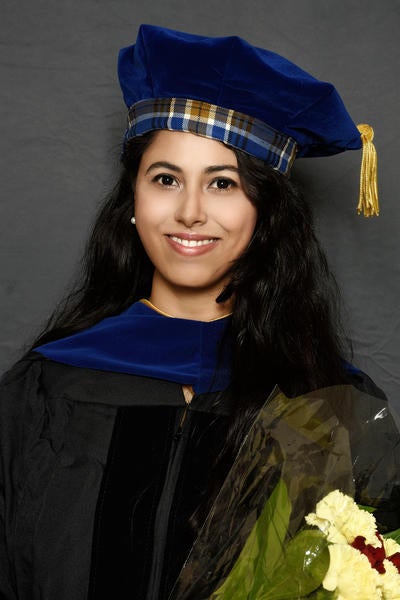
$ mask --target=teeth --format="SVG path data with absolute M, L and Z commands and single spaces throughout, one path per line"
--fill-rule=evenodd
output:
M 194 247 L 203 246 L 211 243 L 214 242 L 214 239 L 194 240 L 181 239 L 181 238 L 171 235 L 170 238 L 174 241 L 186 247 Z

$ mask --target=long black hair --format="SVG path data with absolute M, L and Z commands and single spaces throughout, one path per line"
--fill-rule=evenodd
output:
M 311 210 L 298 190 L 287 177 L 275 171 L 264 162 L 233 148 L 236 155 L 242 184 L 247 195 L 257 208 L 258 216 L 254 234 L 248 248 L 232 267 L 230 282 L 216 301 L 223 301 L 230 297 L 235 300 L 231 327 L 233 362 L 231 392 L 235 399 L 238 415 L 249 415 L 255 411 L 273 383 L 277 383 L 289 395 L 345 381 L 343 337 L 338 316 L 339 295 L 335 281 L 328 267 L 325 256 L 315 235 Z M 80 282 L 55 311 L 41 335 L 35 340 L 33 347 L 80 331 L 107 317 L 120 313 L 132 303 L 150 294 L 153 269 L 135 229 L 130 222 L 134 207 L 132 184 L 137 173 L 142 155 L 154 136 L 154 132 L 132 139 L 127 145 L 122 160 L 122 171 L 118 183 L 102 208 L 96 220 L 84 255 Z
M 235 150 L 242 182 L 248 196 L 258 209 L 258 219 L 250 245 L 233 267 L 230 282 L 221 295 L 220 301 L 233 294 L 235 302 L 232 318 L 233 354 L 232 387 L 236 409 L 234 422 L 230 432 L 236 443 L 240 440 L 242 430 L 266 398 L 266 394 L 276 383 L 289 397 L 319 388 L 348 381 L 345 359 L 351 355 L 351 345 L 346 339 L 340 317 L 340 293 L 334 276 L 329 268 L 325 254 L 315 234 L 312 211 L 299 189 L 286 177 L 272 169 L 261 160 Z

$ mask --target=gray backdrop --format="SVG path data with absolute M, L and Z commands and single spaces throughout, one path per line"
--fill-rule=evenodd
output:
M 133 43 L 139 23 L 146 22 L 208 35 L 240 35 L 255 44 L 281 53 L 318 77 L 334 82 L 356 123 L 365 122 L 374 125 L 379 162 L 379 182 L 382 213 L 380 218 L 367 220 L 356 215 L 361 152 L 351 152 L 331 158 L 298 161 L 295 171 L 314 203 L 318 231 L 343 291 L 347 326 L 354 343 L 354 363 L 365 369 L 387 393 L 394 409 L 400 416 L 399 280 L 399 239 L 400 211 L 396 181 L 399 170 L 399 56 L 400 4 L 399 0 L 296 0 L 225 0 L 189 2 L 184 0 L 140 2 L 133 0 L 2 0 L 0 17 L 1 117 L 1 176 L 2 194 L 0 228 L 1 261 L 0 304 L 1 311 L 0 366 L 2 371 L 19 356 L 24 345 L 36 333 L 73 276 L 96 207 L 115 181 L 121 138 L 125 124 L 125 112 L 116 77 L 116 58 L 119 47 Z

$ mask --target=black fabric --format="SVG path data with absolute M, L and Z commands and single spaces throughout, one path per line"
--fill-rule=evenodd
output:
M 154 543 L 159 543 L 160 526 L 166 536 L 166 545 L 161 557 L 160 600 L 171 588 L 190 548 L 196 530 L 189 518 L 208 495 L 209 489 L 218 490 L 218 485 L 212 486 L 211 470 L 225 435 L 230 408 L 226 398 L 217 394 L 195 396 L 180 432 L 179 427 L 186 405 L 180 385 L 146 378 L 81 369 L 43 360 L 34 353 L 16 365 L 2 380 L 0 405 L 1 451 L 0 478 L 0 598 L 7 600 L 83 600 L 87 598 L 124 597 L 147 598 L 148 590 L 153 591 L 153 582 L 148 582 L 153 556 Z M 172 479 L 169 472 L 173 459 L 173 445 L 178 439 L 181 449 Z M 162 513 L 156 529 L 155 522 L 160 505 Z M 89 572 L 92 576 L 89 596 Z M 163 489 L 168 481 L 173 487 Z
M 180 385 L 168 381 L 120 373 L 114 373 L 92 369 L 74 367 L 45 359 L 38 353 L 32 351 L 24 360 L 17 364 L 6 378 L 11 380 L 17 370 L 34 363 L 38 363 L 43 366 L 41 381 L 49 396 L 62 398 L 66 400 L 100 404 L 117 407 L 126 406 L 173 406 L 180 407 L 185 404 Z M 191 403 L 191 410 L 210 412 L 214 414 L 229 415 L 231 411 L 231 404 L 228 395 L 216 393 L 195 395 Z
M 228 396 L 223 394 L 196 396 L 188 409 L 180 385 L 152 379 L 67 366 L 42 359 L 33 353 L 21 361 L 3 378 L 0 388 L 0 599 L 5 600 L 78 600 L 107 598 L 166 599 L 190 549 L 206 508 L 215 496 L 229 466 L 229 460 L 215 469 L 215 462 L 224 441 L 231 408 Z M 364 440 L 362 427 L 355 428 L 351 435 L 358 455 L 370 456 L 371 439 Z M 399 435 L 380 427 L 379 419 L 374 426 L 374 443 L 392 443 Z M 365 376 L 358 372 L 353 382 L 368 393 L 381 394 Z M 388 521 L 395 499 L 384 508 L 383 522 Z M 355 422 L 366 421 L 361 415 Z
M 82 401 L 60 394 L 49 394 L 44 384 L 47 367 L 42 361 L 25 360 L 15 366 L 4 379 L 1 386 L 0 415 L 0 598 L 8 600 L 21 599 L 62 600 L 66 599 L 83 600 L 87 598 L 88 576 L 90 565 L 94 515 L 114 424 L 116 407 Z
M 204 413 L 196 413 L 183 408 L 160 407 L 154 408 L 120 408 L 117 419 L 106 472 L 98 502 L 89 598 L 122 597 L 130 591 L 136 599 L 167 598 L 189 552 L 197 532 L 196 521 L 190 519 L 206 499 L 206 492 L 216 493 L 218 486 L 210 487 L 216 454 L 221 446 L 226 433 L 227 419 Z M 225 474 L 218 471 L 219 478 Z

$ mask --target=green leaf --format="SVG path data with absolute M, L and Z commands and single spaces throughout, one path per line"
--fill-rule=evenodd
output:
M 282 561 L 284 550 L 284 542 L 287 534 L 291 509 L 291 504 L 289 500 L 285 483 L 280 480 L 265 505 L 261 514 L 253 528 L 232 570 L 223 584 L 211 597 L 212 600 L 256 600 L 258 596 L 258 589 L 271 579 L 278 564 Z
M 303 529 L 290 542 L 286 541 L 291 509 L 286 486 L 281 480 L 271 495 L 251 532 L 241 553 L 231 572 L 221 587 L 212 595 L 210 600 L 283 600 L 306 599 L 321 600 L 330 600 L 335 596 L 320 587 L 329 566 L 329 551 L 325 536 L 318 529 Z
M 328 591 L 321 587 L 320 589 L 308 596 L 307 595 L 307 600 L 333 600 L 337 598 L 337 596 L 336 592 L 334 592 Z
M 367 512 L 371 513 L 375 512 L 376 508 L 377 507 L 375 507 L 364 505 L 357 504 L 358 508 L 359 508 L 366 511 Z
M 272 579 L 264 584 L 256 598 L 258 600 L 290 600 L 307 597 L 319 588 L 329 567 L 329 551 L 325 536 L 318 530 L 302 530 L 286 545 L 284 561 L 276 570 Z

